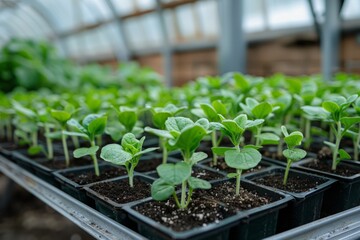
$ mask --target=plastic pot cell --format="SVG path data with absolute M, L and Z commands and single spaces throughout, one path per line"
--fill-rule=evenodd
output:
M 212 202 L 217 202 L 220 206 L 224 206 L 224 219 L 217 222 L 210 223 L 203 226 L 194 227 L 194 228 L 180 232 L 161 224 L 158 222 L 140 213 L 136 210 L 137 206 L 144 204 L 144 202 L 124 207 L 124 210 L 128 212 L 130 218 L 134 220 L 137 224 L 138 231 L 147 238 L 159 240 L 168 239 L 218 239 L 222 240 L 233 239 L 260 239 L 275 234 L 279 210 L 287 205 L 287 204 L 292 198 L 281 193 L 276 193 L 273 191 L 255 185 L 244 180 L 242 183 L 243 187 L 253 191 L 257 191 L 259 195 L 265 195 L 275 199 L 277 199 L 269 204 L 248 210 L 240 211 L 214 199 L 212 200 L 207 197 L 203 199 Z M 194 194 L 193 198 L 199 198 L 204 197 L 204 193 Z M 227 181 L 219 181 L 213 184 L 216 185 Z M 226 208 L 232 211 L 225 210 Z M 146 202 L 152 201 L 151 199 Z
M 84 187 L 89 184 L 117 177 L 126 175 L 126 172 L 124 168 L 104 163 L 99 164 L 100 176 L 96 177 L 94 174 L 94 166 L 87 166 L 69 169 L 61 170 L 54 172 L 55 179 L 59 182 L 62 190 L 80 201 L 90 205 L 94 202 L 86 194 Z M 89 178 L 86 176 L 92 176 Z
M 350 161 L 343 161 L 339 163 L 338 167 L 345 167 L 353 170 L 358 173 L 350 176 L 344 176 L 328 171 L 323 171 L 311 168 L 311 164 L 318 160 L 315 159 L 307 159 L 294 166 L 301 171 L 305 171 L 332 178 L 337 180 L 335 184 L 331 185 L 333 186 L 325 192 L 324 200 L 323 215 L 325 216 L 329 215 L 349 209 L 356 206 L 360 206 L 360 166 L 358 163 Z
M 295 179 L 300 182 L 297 185 L 312 184 L 302 190 L 291 190 L 278 188 L 274 185 L 275 179 L 266 183 L 266 187 L 270 188 L 278 192 L 282 192 L 291 195 L 294 200 L 284 209 L 280 211 L 279 217 L 278 232 L 279 232 L 305 224 L 320 218 L 324 192 L 334 184 L 335 180 L 325 177 L 293 170 L 290 170 L 288 184 L 289 184 L 290 179 Z M 279 176 L 281 183 L 285 172 L 285 169 L 278 167 L 274 167 L 266 171 L 250 174 L 244 178 L 263 186 L 264 182 L 260 180 L 269 177 Z
M 102 187 L 105 184 L 111 188 L 115 185 L 118 185 L 120 189 L 129 187 L 128 176 L 124 176 L 91 184 L 88 185 L 84 188 L 88 196 L 95 201 L 95 206 L 98 211 L 107 216 L 130 228 L 134 228 L 134 223 L 128 218 L 127 214 L 123 209 L 123 207 L 131 203 L 138 203 L 150 198 L 151 196 L 150 185 L 154 180 L 153 178 L 140 174 L 134 173 L 134 189 L 137 190 L 137 183 L 141 182 L 146 184 L 150 186 L 142 185 L 148 189 L 142 189 L 142 192 L 148 190 L 148 193 L 141 198 L 128 202 L 121 197 L 127 194 L 131 194 L 127 191 L 119 190 L 115 188 L 111 190 L 116 192 L 116 196 L 111 197 L 106 194 L 102 194 L 95 190 L 97 185 Z M 115 199 L 118 198 L 119 200 Z

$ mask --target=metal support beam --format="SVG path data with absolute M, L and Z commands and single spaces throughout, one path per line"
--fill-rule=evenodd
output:
M 117 51 L 117 58 L 118 60 L 129 61 L 131 57 L 130 49 L 129 46 L 126 34 L 123 27 L 121 18 L 119 18 L 114 5 L 112 1 L 111 0 L 107 0 L 105 1 L 114 18 L 117 25 L 117 28 L 119 36 L 122 41 L 122 42 Z
M 236 71 L 245 72 L 246 64 L 246 43 L 245 36 L 243 28 L 243 20 L 244 0 L 219 0 L 220 22 L 220 27 L 221 25 L 219 36 L 221 36 L 219 42 L 218 58 L 219 62 L 219 72 L 222 74 L 232 71 Z
M 322 72 L 324 80 L 328 81 L 332 79 L 332 74 L 339 70 L 339 48 L 340 26 L 340 15 L 339 17 L 340 0 L 333 0 L 329 1 L 325 1 L 325 20 L 323 24 L 322 31 L 321 45 L 322 65 Z
M 316 16 L 315 9 L 313 3 L 313 1 L 312 0 L 308 0 L 308 3 L 310 10 L 312 16 L 315 29 L 317 36 L 320 41 L 321 38 L 321 28 Z
M 156 0 L 156 11 L 159 22 L 163 41 L 161 51 L 162 51 L 163 63 L 163 67 L 165 79 L 167 86 L 169 87 L 173 86 L 173 82 L 172 73 L 173 68 L 172 55 L 173 51 L 171 47 L 168 33 L 166 27 L 163 11 L 160 0 Z

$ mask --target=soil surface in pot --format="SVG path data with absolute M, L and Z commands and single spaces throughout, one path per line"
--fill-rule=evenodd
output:
M 308 178 L 308 177 L 295 176 L 290 173 L 288 178 L 287 183 L 284 187 L 283 182 L 284 175 L 280 174 L 266 176 L 258 179 L 254 179 L 253 181 L 259 184 L 272 187 L 286 191 L 296 193 L 306 192 L 313 189 L 317 186 L 325 182 L 326 180 Z
M 240 190 L 240 194 L 236 196 L 235 193 L 235 182 L 230 182 L 228 181 L 217 185 L 214 185 L 211 189 L 207 190 L 201 190 L 195 193 L 196 195 L 200 195 L 207 199 L 208 199 L 225 203 L 229 207 L 234 208 L 238 210 L 246 210 L 257 207 L 262 206 L 277 200 L 266 196 L 261 196 L 264 194 L 260 194 L 255 191 L 251 191 L 241 187 Z
M 127 174 L 126 170 L 122 168 L 110 167 L 109 168 L 101 169 L 100 167 L 100 176 L 96 176 L 93 169 L 90 170 L 86 172 L 80 173 L 67 173 L 63 174 L 64 176 L 80 185 L 84 185 L 104 180 L 121 176 L 127 175 Z
M 51 169 L 58 170 L 67 168 L 65 161 L 65 159 L 60 159 L 62 160 L 56 159 L 52 160 L 50 160 L 42 162 L 40 164 Z M 78 159 L 70 159 L 70 163 L 69 167 L 76 167 L 80 166 L 91 165 L 92 163 L 93 162 L 89 159 L 84 158 L 80 158 Z
M 155 159 L 144 160 L 140 160 L 137 166 L 136 167 L 135 171 L 140 172 L 144 172 L 155 171 L 158 165 L 162 164 L 162 159 L 158 158 L 153 158 Z
M 318 151 L 317 155 L 317 159 L 307 164 L 301 165 L 308 168 L 316 169 L 317 170 L 335 174 L 347 177 L 355 175 L 360 173 L 359 168 L 355 168 L 351 166 L 347 165 L 341 164 L 341 162 L 338 164 L 336 170 L 331 170 L 332 163 L 331 158 L 332 160 L 332 152 L 330 148 L 326 147 L 322 147 L 320 151 Z
M 194 167 L 192 172 L 192 176 L 195 177 L 205 180 L 209 181 L 213 180 L 224 179 L 225 177 L 224 175 L 214 172 L 204 169 L 198 167 Z
M 315 159 L 313 162 L 303 165 L 305 167 L 314 169 L 330 173 L 336 174 L 342 176 L 349 177 L 360 173 L 359 168 L 355 168 L 351 166 L 347 165 L 338 164 L 336 170 L 331 170 L 331 160 L 323 160 Z
M 233 168 L 228 167 L 223 157 L 219 157 L 218 160 L 216 167 L 215 165 L 214 167 L 212 161 L 209 161 L 206 165 L 218 171 L 223 171 L 229 173 L 235 172 L 235 169 Z M 269 166 L 264 165 L 260 163 L 259 165 L 254 168 L 244 171 L 243 170 L 243 174 L 254 172 L 256 172 L 267 168 Z
M 118 182 L 109 182 L 99 183 L 89 187 L 96 192 L 104 196 L 117 203 L 122 204 L 127 203 L 146 198 L 151 196 L 151 184 L 147 183 L 134 178 L 134 187 L 130 187 L 128 181 L 128 177 Z
M 165 226 L 170 228 L 175 231 L 179 232 L 189 230 L 198 227 L 205 226 L 212 223 L 216 223 L 230 216 L 236 214 L 234 210 L 223 206 L 216 202 L 211 200 L 193 196 L 192 200 L 189 205 L 186 209 L 178 209 L 172 198 L 168 200 L 163 202 L 159 202 L 153 201 L 138 205 L 134 207 L 135 210 L 144 215 Z

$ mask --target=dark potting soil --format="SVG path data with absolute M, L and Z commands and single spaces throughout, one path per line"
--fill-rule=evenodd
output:
M 84 185 L 104 180 L 117 177 L 123 176 L 127 174 L 126 170 L 122 168 L 111 167 L 102 170 L 100 169 L 100 176 L 96 176 L 93 169 L 89 171 L 80 174 L 76 173 L 69 173 L 63 174 L 64 176 L 80 185 Z
M 317 186 L 325 182 L 327 180 L 314 179 L 306 177 L 294 176 L 290 173 L 288 178 L 287 183 L 284 187 L 283 182 L 284 175 L 281 174 L 273 175 L 266 176 L 262 178 L 256 179 L 254 181 L 259 184 L 272 187 L 286 191 L 296 193 L 300 193 L 309 191 L 313 189 Z
M 235 172 L 236 171 L 232 168 L 228 167 L 223 157 L 219 157 L 218 160 L 216 167 L 215 165 L 214 167 L 212 161 L 208 162 L 207 165 L 212 168 L 219 171 L 223 171 L 229 173 Z M 260 163 L 259 165 L 251 169 L 244 171 L 243 170 L 243 174 L 260 171 L 261 170 L 266 168 L 268 167 Z
M 120 182 L 111 182 L 99 183 L 92 186 L 91 185 L 91 189 L 104 196 L 117 203 L 122 204 L 127 203 L 146 198 L 151 196 L 151 190 L 150 192 L 151 187 L 149 183 L 144 182 L 134 178 L 134 187 L 130 187 L 128 181 L 128 177 Z
M 314 169 L 343 176 L 347 177 L 355 175 L 360 173 L 360 172 L 359 168 L 355 168 L 351 166 L 347 165 L 338 164 L 336 170 L 331 170 L 331 161 L 329 160 L 323 160 L 315 159 L 314 161 L 305 165 L 302 165 L 305 167 Z
M 135 210 L 159 223 L 168 227 L 175 231 L 179 232 L 189 230 L 198 227 L 205 226 L 212 223 L 216 223 L 230 216 L 236 214 L 234 210 L 223 206 L 216 202 L 211 200 L 193 196 L 192 200 L 189 205 L 186 209 L 178 209 L 176 205 L 172 199 L 162 202 L 151 201 L 134 207 Z
M 158 158 L 154 158 L 156 159 L 142 160 L 140 160 L 135 170 L 138 172 L 147 172 L 156 170 L 157 166 L 160 166 L 158 165 L 162 164 L 162 159 Z
M 223 202 L 229 207 L 234 208 L 238 210 L 245 210 L 265 205 L 279 199 L 273 199 L 269 197 L 260 195 L 255 191 L 250 191 L 242 187 L 241 186 L 239 195 L 235 196 L 235 186 L 236 188 L 235 182 L 225 182 L 214 186 L 209 190 L 201 190 L 194 193 L 200 195 L 207 199 L 211 199 L 215 201 Z
M 205 180 L 210 181 L 210 180 L 214 180 L 223 179 L 225 176 L 221 174 L 204 169 L 196 167 L 194 168 L 193 169 L 192 176 L 195 177 Z
M 65 159 L 60 159 L 62 160 L 53 159 L 55 160 L 50 160 L 43 162 L 39 163 L 42 165 L 51 169 L 58 170 L 67 168 L 65 161 Z M 70 159 L 70 163 L 69 167 L 75 167 L 80 166 L 91 165 L 92 163 L 92 162 L 90 159 L 82 158 L 79 159 Z

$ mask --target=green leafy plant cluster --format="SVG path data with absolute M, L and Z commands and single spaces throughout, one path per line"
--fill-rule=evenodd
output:
M 151 191 L 154 199 L 159 200 L 173 198 L 179 208 L 187 208 L 196 189 L 210 189 L 212 184 L 204 180 L 192 176 L 193 167 L 212 154 L 212 164 L 216 167 L 221 159 L 233 171 L 227 176 L 235 179 L 235 196 L 240 194 L 241 175 L 244 171 L 255 167 L 260 163 L 265 145 L 274 145 L 280 157 L 285 157 L 288 163 L 284 179 L 286 185 L 291 164 L 304 158 L 306 154 L 301 145 L 304 140 L 306 150 L 312 146 L 314 137 L 322 138 L 320 144 L 329 146 L 332 151 L 331 169 L 335 170 L 340 161 L 351 157 L 346 148 L 342 146 L 344 137 L 353 141 L 354 159 L 358 159 L 360 136 L 360 103 L 359 96 L 360 82 L 356 76 L 340 74 L 336 76 L 333 84 L 324 84 L 320 76 L 289 77 L 279 74 L 265 78 L 243 75 L 239 73 L 230 73 L 220 77 L 202 77 L 182 87 L 169 89 L 161 85 L 157 75 L 148 69 L 144 69 L 135 64 L 120 66 L 111 77 L 111 83 L 101 84 L 100 76 L 111 74 L 102 68 L 100 75 L 90 73 L 98 71 L 94 66 L 88 74 L 70 71 L 71 79 L 82 77 L 88 84 L 81 88 L 60 88 L 58 92 L 44 88 L 34 92 L 17 89 L 9 93 L 0 95 L 0 139 L 28 147 L 28 152 L 33 155 L 44 154 L 50 161 L 55 158 L 53 145 L 60 145 L 67 166 L 71 165 L 71 157 L 78 158 L 87 157 L 92 159 L 96 176 L 101 174 L 98 163 L 99 159 L 118 165 L 124 166 L 128 173 L 130 186 L 134 186 L 133 177 L 142 155 L 158 149 L 144 147 L 150 137 L 159 141 L 159 147 L 162 151 L 162 164 L 156 168 L 159 178 L 152 185 Z M 182 156 L 181 161 L 174 163 L 166 161 L 171 151 L 179 151 Z M 53 56 L 52 50 L 44 50 L 49 55 Z M 4 90 L 15 89 L 7 86 Z M 210 150 L 205 153 L 200 148 Z

